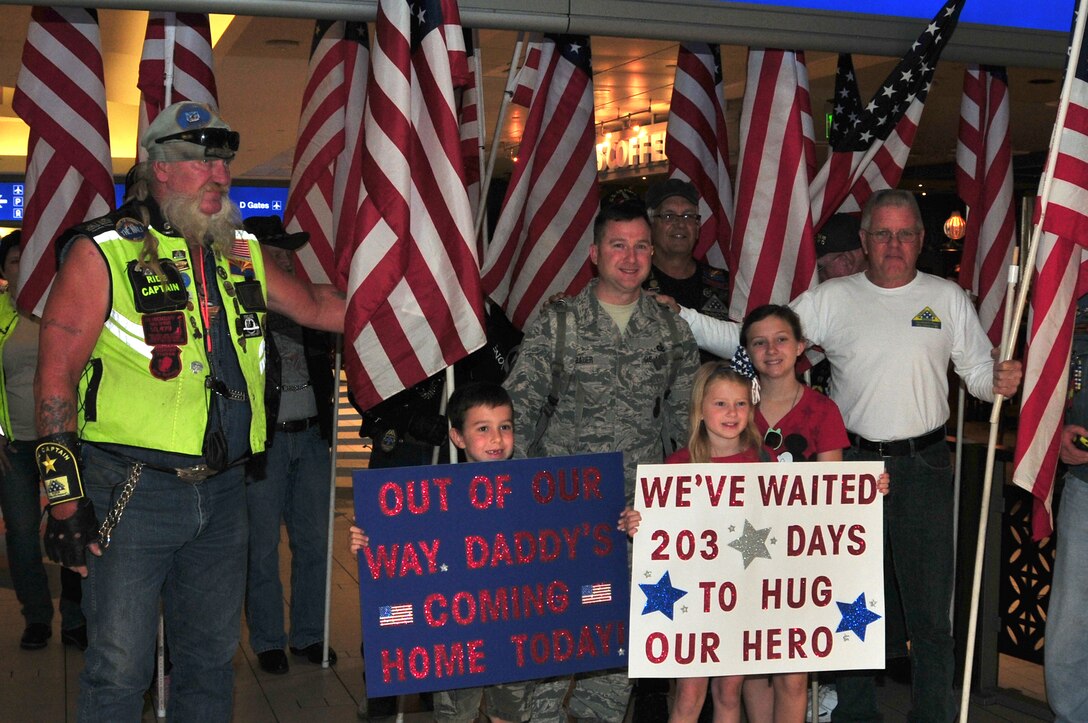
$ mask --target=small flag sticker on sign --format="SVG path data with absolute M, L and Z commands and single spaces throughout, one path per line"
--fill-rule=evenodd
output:
M 382 606 L 379 609 L 379 624 L 381 627 L 397 625 L 405 625 L 413 623 L 414 619 L 412 604 L 400 604 L 402 605 Z
M 582 586 L 581 600 L 583 605 L 609 602 L 612 600 L 611 583 L 597 583 L 595 584 Z

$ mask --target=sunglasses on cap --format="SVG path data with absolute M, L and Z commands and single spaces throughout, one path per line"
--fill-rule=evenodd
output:
M 156 145 L 172 141 L 182 141 L 199 145 L 212 149 L 228 150 L 232 153 L 238 151 L 240 140 L 240 134 L 236 131 L 229 130 L 224 128 L 211 127 L 200 129 L 190 129 L 156 139 Z

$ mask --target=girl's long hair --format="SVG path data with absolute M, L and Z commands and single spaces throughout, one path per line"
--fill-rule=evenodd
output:
M 725 361 L 714 361 L 703 364 L 698 370 L 694 378 L 689 415 L 689 429 L 691 430 L 688 445 L 691 462 L 709 462 L 711 458 L 711 447 L 702 412 L 702 403 L 710 384 L 720 380 L 727 380 L 740 385 L 747 390 L 750 409 L 747 426 L 741 435 L 741 451 L 759 447 L 762 442 L 755 421 L 755 406 L 752 402 L 752 381 L 736 371 Z

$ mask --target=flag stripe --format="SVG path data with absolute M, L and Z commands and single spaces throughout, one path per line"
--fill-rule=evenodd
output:
M 304 91 L 288 199 L 284 213 L 285 228 L 290 232 L 308 231 L 311 242 L 297 251 L 301 274 L 315 282 L 326 283 L 336 275 L 335 249 L 339 246 L 349 246 L 353 237 L 362 195 L 361 170 L 362 119 L 369 65 L 368 31 L 365 23 L 337 21 L 317 21 L 311 50 L 308 79 Z
M 13 103 L 14 110 L 30 127 L 24 200 L 22 255 L 17 303 L 25 310 L 41 315 L 56 266 L 53 242 L 62 231 L 82 221 L 105 214 L 115 206 L 99 27 L 96 13 L 81 8 L 33 8 Z
M 365 409 L 451 364 L 484 344 L 482 301 L 469 205 L 463 174 L 458 123 L 453 98 L 454 84 L 468 78 L 463 37 L 453 0 L 432 0 L 418 16 L 404 0 L 381 0 L 379 9 L 364 111 L 364 143 L 360 146 L 363 198 L 351 242 L 337 246 L 337 272 L 346 283 L 348 297 L 345 366 L 353 392 Z
M 666 140 L 666 154 L 669 160 L 669 176 L 690 181 L 697 189 L 700 197 L 699 210 L 702 217 L 699 239 L 693 251 L 694 257 L 707 259 L 714 266 L 725 267 L 733 226 L 733 194 L 729 171 L 729 149 L 726 129 L 724 91 L 719 47 L 700 43 L 684 43 L 679 48 Z
M 741 119 L 741 153 L 738 165 L 736 215 L 730 254 L 730 269 L 734 271 L 729 314 L 739 320 L 751 309 L 766 303 L 785 303 L 815 282 L 815 250 L 808 196 L 814 140 L 804 54 L 778 50 L 749 50 L 747 89 Z
M 592 78 L 590 70 L 589 38 L 582 36 L 546 36 L 531 45 L 526 65 L 519 73 L 519 91 L 514 98 L 530 105 L 513 175 L 483 268 L 484 289 L 519 329 L 534 319 L 542 303 L 555 292 L 577 293 L 590 278 L 589 247 L 592 240 L 592 224 L 598 208 Z

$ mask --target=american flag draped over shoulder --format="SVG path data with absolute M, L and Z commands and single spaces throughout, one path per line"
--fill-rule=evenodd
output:
M 766 303 L 785 303 L 812 285 L 816 279 L 815 247 L 808 191 L 814 164 L 814 141 L 807 73 L 803 53 L 788 50 L 749 50 L 747 82 L 741 119 L 741 140 L 736 193 L 736 214 L 729 264 L 733 280 L 730 308 L 730 318 L 741 319 L 751 309 Z
M 303 230 L 310 232 L 310 243 L 296 251 L 303 275 L 315 282 L 325 283 L 335 276 L 335 250 L 338 245 L 350 244 L 362 196 L 360 147 L 362 143 L 362 123 L 369 63 L 368 29 L 364 22 L 316 21 L 309 63 L 308 78 L 304 91 L 288 197 L 284 213 L 285 229 L 292 233 Z
M 20 308 L 40 315 L 57 268 L 53 242 L 62 231 L 80 222 L 106 214 L 114 208 L 114 191 L 99 28 L 96 11 L 79 8 L 38 7 L 33 8 L 12 107 L 29 126 L 23 221 L 23 243 L 18 302 Z
M 589 248 L 592 241 L 592 226 L 599 204 L 597 178 L 590 48 L 588 36 L 549 35 L 531 46 L 514 101 L 523 103 L 529 88 L 533 88 L 517 162 L 483 268 L 484 287 L 491 299 L 500 305 L 517 328 L 524 328 L 536 315 L 542 303 L 555 292 L 577 293 L 590 278 Z
M 140 109 L 138 138 L 164 107 L 185 100 L 205 103 L 218 108 L 209 22 L 206 14 L 151 11 L 149 15 L 139 69 L 137 85 L 142 94 Z M 138 143 L 137 157 L 142 160 L 146 153 Z
M 896 187 L 902 175 L 920 120 L 933 74 L 942 51 L 955 29 L 964 0 L 955 0 L 944 5 L 863 109 L 854 127 L 848 130 L 820 170 L 811 188 L 812 213 L 815 227 L 820 228 L 836 212 L 852 213 L 860 211 L 873 191 Z
M 1036 260 L 1036 276 L 1031 295 L 1031 319 L 1024 375 L 1024 384 L 1013 474 L 1014 483 L 1031 492 L 1035 500 L 1033 515 L 1033 536 L 1040 540 L 1053 530 L 1052 499 L 1064 412 L 1066 407 L 1074 312 L 1078 299 L 1088 292 L 1088 116 L 1088 50 L 1081 40 L 1074 43 L 1075 71 L 1070 85 L 1067 116 L 1051 142 L 1058 145 L 1053 181 L 1043 221 L 1043 232 Z
M 699 211 L 702 218 L 699 239 L 693 251 L 695 257 L 704 258 L 714 266 L 725 267 L 733 223 L 733 191 L 729 173 L 729 150 L 725 117 L 724 85 L 719 47 L 701 43 L 683 43 L 679 49 L 666 140 L 666 154 L 669 160 L 669 176 L 689 180 L 698 190 L 700 198 Z
M 436 373 L 484 344 L 483 300 L 473 242 L 473 221 L 465 188 L 453 87 L 467 78 L 462 32 L 455 0 L 380 0 L 364 118 L 364 145 L 361 149 L 364 195 L 353 244 L 337 249 L 338 270 L 346 284 L 348 306 L 345 324 L 345 367 L 351 388 L 364 409 Z
M 1016 240 L 1016 233 L 1009 123 L 1009 103 L 1007 78 L 1004 68 L 972 66 L 965 71 L 956 161 L 957 193 L 969 208 L 959 281 L 978 298 L 979 317 L 992 343 L 996 346 L 1001 343 L 1007 273 Z

